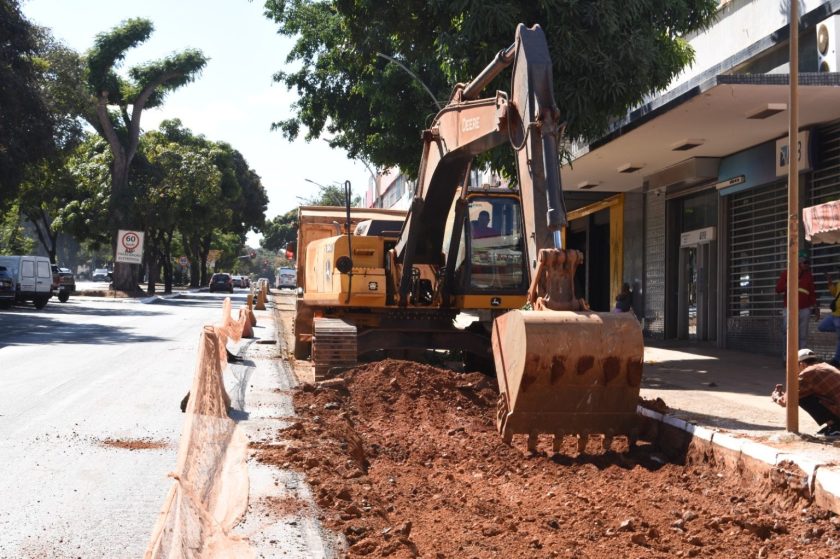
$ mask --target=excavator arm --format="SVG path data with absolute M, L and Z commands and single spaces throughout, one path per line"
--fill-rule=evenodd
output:
M 405 305 L 411 281 L 411 267 L 415 264 L 438 264 L 443 250 L 445 222 L 458 188 L 464 186 L 474 157 L 509 141 L 516 149 L 518 180 L 522 197 L 523 222 L 526 235 L 526 253 L 530 271 L 536 269 L 538 249 L 552 246 L 559 248 L 560 232 L 567 219 L 563 203 L 557 154 L 557 143 L 560 130 L 559 111 L 553 99 L 551 62 L 544 34 L 538 25 L 529 29 L 521 24 L 517 28 L 514 44 L 498 53 L 495 59 L 470 83 L 456 86 L 448 104 L 437 114 L 430 128 L 423 133 L 423 150 L 417 184 L 408 216 L 396 249 L 397 260 L 404 264 L 400 285 L 400 302 Z M 479 94 L 500 73 L 513 64 L 512 99 L 500 91 L 492 98 L 478 99 Z
M 588 312 L 586 305 L 574 292 L 574 274 L 583 257 L 579 251 L 563 249 L 561 232 L 567 221 L 559 171 L 558 140 L 563 128 L 553 94 L 552 65 L 545 36 L 540 27 L 517 26 L 514 44 L 498 53 L 495 59 L 470 83 L 457 85 L 448 103 L 423 134 L 423 152 L 412 204 L 395 250 L 395 259 L 403 266 L 399 284 L 399 303 L 407 306 L 414 264 L 438 265 L 444 248 L 447 216 L 460 188 L 463 193 L 474 156 L 509 141 L 515 152 L 525 245 L 524 249 L 530 284 L 528 300 L 533 310 L 514 310 L 497 317 L 493 323 L 492 346 L 500 392 L 496 425 L 506 443 L 516 434 L 528 434 L 528 448 L 535 448 L 538 433 L 554 434 L 556 450 L 564 435 L 578 435 L 581 450 L 591 432 L 610 438 L 618 433 L 635 437 L 635 408 L 641 380 L 643 346 L 640 326 L 632 315 Z M 499 73 L 512 65 L 511 96 L 499 91 L 494 98 L 477 99 L 480 93 Z

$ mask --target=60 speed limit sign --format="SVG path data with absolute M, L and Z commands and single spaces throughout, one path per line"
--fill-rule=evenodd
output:
M 115 261 L 120 262 L 138 264 L 142 264 L 143 245 L 144 233 L 130 230 L 119 230 L 117 243 Z

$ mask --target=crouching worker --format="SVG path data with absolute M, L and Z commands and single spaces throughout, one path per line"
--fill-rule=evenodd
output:
M 798 354 L 799 378 L 799 406 L 809 414 L 819 424 L 823 426 L 816 434 L 827 436 L 840 436 L 840 370 L 826 363 L 821 362 L 815 353 L 809 349 L 801 349 Z M 777 384 L 771 396 L 772 400 L 781 406 L 786 406 L 786 396 L 782 384 Z

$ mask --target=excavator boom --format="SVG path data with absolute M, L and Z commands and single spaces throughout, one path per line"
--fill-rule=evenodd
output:
M 514 44 L 498 53 L 495 59 L 470 83 L 457 85 L 448 105 L 437 116 L 431 128 L 424 133 L 424 149 L 415 196 L 396 249 L 397 259 L 403 263 L 400 296 L 405 305 L 414 264 L 438 262 L 444 246 L 443 224 L 458 188 L 464 189 L 473 156 L 509 141 L 515 151 L 523 228 L 523 254 L 530 283 L 529 300 L 532 310 L 513 310 L 494 319 L 492 335 L 493 354 L 500 390 L 496 424 L 504 440 L 510 442 L 514 434 L 527 434 L 530 448 L 534 447 L 540 432 L 555 435 L 555 449 L 564 435 L 578 435 L 583 447 L 589 434 L 636 436 L 635 410 L 641 379 L 643 345 L 640 326 L 633 316 L 591 312 L 574 291 L 574 274 L 583 257 L 579 251 L 563 249 L 561 231 L 567 223 L 559 168 L 558 141 L 563 127 L 553 95 L 552 63 L 544 33 L 539 26 L 517 26 Z M 477 99 L 480 93 L 498 74 L 512 65 L 511 96 L 498 92 L 495 98 Z

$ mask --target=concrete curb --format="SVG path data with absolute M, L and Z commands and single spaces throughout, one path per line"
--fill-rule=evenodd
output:
M 711 457 L 717 462 L 754 482 L 761 482 L 779 473 L 792 481 L 789 485 L 804 489 L 807 495 L 811 497 L 816 505 L 840 515 L 840 464 L 797 452 L 786 452 L 750 439 L 696 425 L 683 420 L 638 406 L 637 411 L 641 416 L 658 423 L 661 427 L 653 437 L 655 443 L 665 439 L 670 443 L 667 447 L 687 449 L 692 445 Z M 683 433 L 683 442 L 673 439 Z M 799 471 L 791 471 L 789 464 L 795 465 Z

